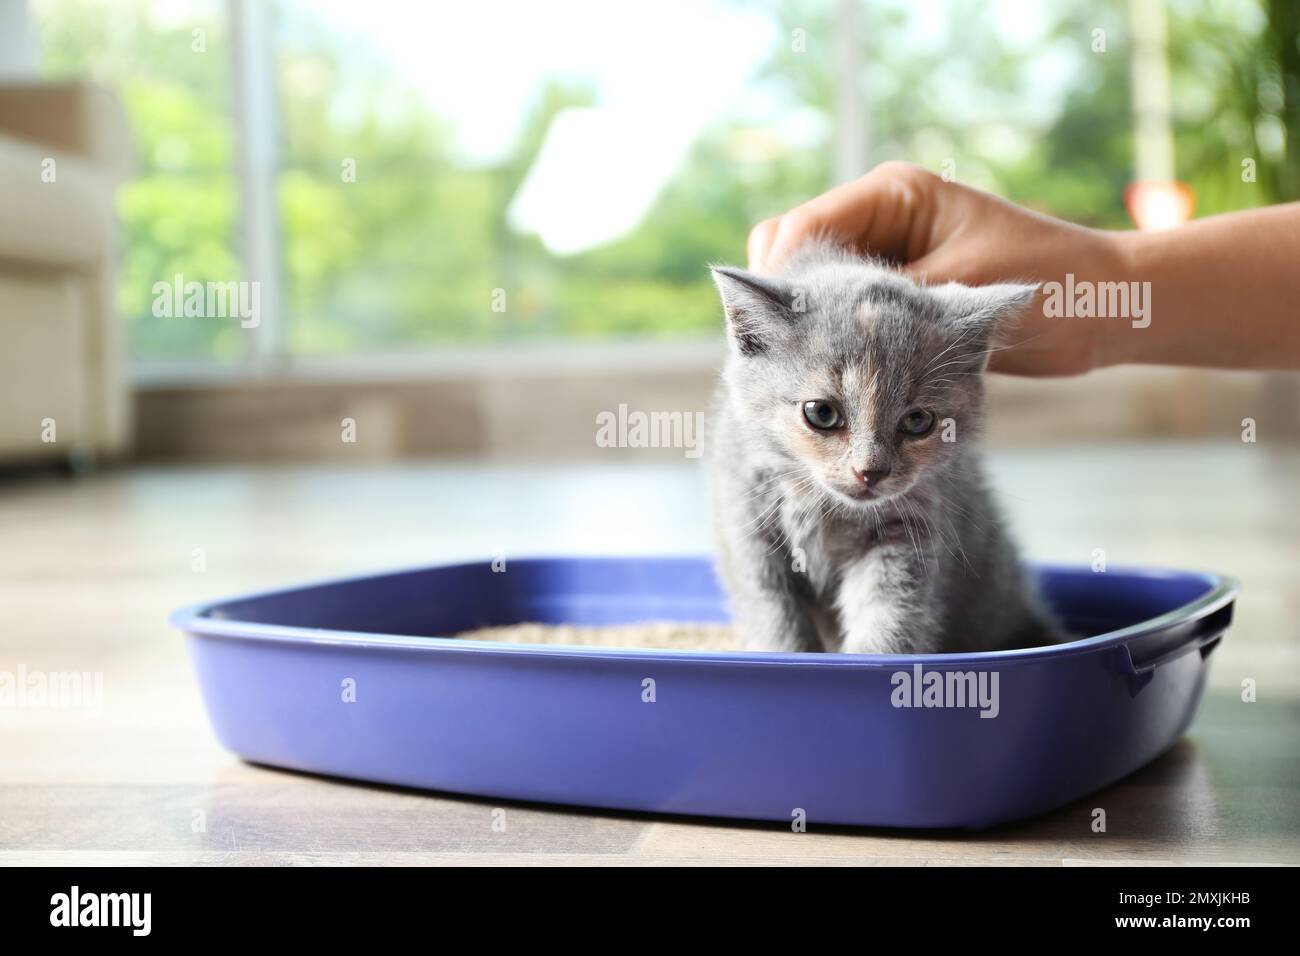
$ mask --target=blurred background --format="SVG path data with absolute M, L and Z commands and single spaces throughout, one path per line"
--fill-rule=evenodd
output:
M 410 3 L 393 0 L 0 0 L 0 605 L 6 611 L 0 670 L 102 673 L 106 704 L 92 721 L 77 710 L 0 708 L 0 860 L 158 861 L 333 853 L 358 818 L 391 837 L 391 852 L 457 850 L 470 831 L 412 824 L 411 795 L 356 809 L 357 793 L 239 763 L 213 742 L 169 611 L 189 601 L 385 567 L 532 554 L 705 552 L 712 544 L 702 463 L 679 448 L 603 447 L 596 416 L 632 412 L 706 413 L 725 343 L 706 262 L 742 262 L 749 225 L 896 158 L 1072 221 L 1121 230 L 1300 199 L 1300 5 L 1294 0 L 809 0 L 794 2 L 515 0 Z M 1105 568 L 1130 565 L 1218 569 L 1246 582 L 1233 631 L 1215 653 L 1209 716 L 1142 792 L 1131 840 L 1093 838 L 1068 812 L 1021 854 L 1125 859 L 1295 861 L 1300 850 L 1300 511 L 1300 376 L 1123 367 L 1064 381 L 992 380 L 990 458 L 994 487 L 1028 556 Z M 171 293 L 177 283 L 257 291 L 256 322 L 226 309 L 190 315 Z M 191 831 L 193 806 L 215 807 L 211 832 Z
M 595 454 L 592 414 L 611 407 L 704 408 L 721 349 L 719 311 L 705 263 L 741 262 L 748 226 L 890 158 L 902 158 L 1057 216 L 1105 228 L 1132 228 L 1125 189 L 1136 181 L 1182 181 L 1197 216 L 1300 198 L 1300 61 L 1294 0 L 1111 0 L 737 3 L 720 1 L 613 5 L 595 2 L 349 3 L 342 0 L 0 0 L 0 174 L 8 204 L 0 313 L 56 309 L 86 315 L 18 336 L 9 385 L 0 382 L 0 460 L 97 455 L 148 461 L 477 455 L 537 458 Z M 994 438 L 1011 442 L 1229 436 L 1247 413 L 1269 415 L 1272 434 L 1300 434 L 1300 394 L 1293 379 L 1129 369 L 1070 383 L 997 382 Z M 261 304 L 256 328 L 223 317 L 155 315 L 155 283 L 254 281 Z M 338 420 L 361 404 L 368 422 L 354 448 L 338 442 Z M 63 426 L 57 445 L 39 439 L 46 416 Z M 69 366 L 69 342 L 92 353 Z M 44 182 L 46 159 L 57 162 L 58 180 Z

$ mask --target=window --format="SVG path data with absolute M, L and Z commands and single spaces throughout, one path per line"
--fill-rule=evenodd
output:
M 120 194 L 126 246 L 120 298 L 137 360 L 281 361 L 545 340 L 717 336 L 718 311 L 705 262 L 742 260 L 749 226 L 882 159 L 903 158 L 1078 222 L 1127 227 L 1124 193 L 1135 174 L 1128 0 L 864 2 L 832 0 L 754 5 L 714 0 L 613 4 L 589 0 L 484 0 L 466 4 L 284 0 L 270 5 L 243 0 L 37 0 L 34 10 L 47 74 L 89 74 L 114 87 L 126 102 L 139 155 L 138 176 Z M 1294 0 L 1185 0 L 1168 9 L 1168 63 L 1178 95 L 1167 116 L 1180 178 L 1193 185 L 1200 214 L 1294 197 L 1295 163 L 1285 164 L 1288 121 L 1281 92 L 1295 55 L 1269 26 Z M 264 276 L 274 298 L 263 326 L 153 317 L 150 289 L 178 274 L 200 282 Z M 1246 159 L 1258 166 L 1252 181 L 1241 174 Z
M 238 199 L 229 116 L 229 58 L 220 54 L 228 39 L 225 6 L 219 0 L 112 4 L 82 0 L 60 0 L 34 4 L 44 73 L 52 78 L 88 77 L 114 90 L 126 104 L 136 151 L 135 177 L 118 192 L 123 248 L 118 301 L 129 328 L 130 351 L 138 359 L 204 359 L 233 362 L 245 355 L 238 324 L 155 318 L 151 307 L 154 284 L 181 275 L 199 282 L 238 279 L 241 268 L 235 237 Z
M 826 185 L 818 137 L 790 138 L 774 119 L 785 105 L 769 96 L 740 136 L 719 122 L 763 86 L 757 75 L 777 33 L 772 17 L 717 3 L 683 2 L 637 6 L 581 1 L 544 4 L 487 2 L 449 8 L 445 5 L 288 3 L 280 8 L 275 47 L 284 146 L 279 186 L 291 352 L 302 355 L 462 342 L 600 335 L 708 335 L 717 329 L 717 305 L 704 263 L 741 257 L 745 228 L 754 215 Z

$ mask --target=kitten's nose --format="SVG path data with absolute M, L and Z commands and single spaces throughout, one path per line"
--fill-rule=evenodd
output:
M 885 468 L 869 469 L 865 470 L 854 468 L 853 472 L 858 481 L 869 488 L 877 485 L 891 473 L 891 469 Z

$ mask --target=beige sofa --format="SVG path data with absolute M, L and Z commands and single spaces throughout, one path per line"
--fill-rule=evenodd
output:
M 90 84 L 0 84 L 0 465 L 54 458 L 83 461 L 88 455 L 114 455 L 126 448 L 129 408 L 123 366 L 121 326 L 115 309 L 116 239 L 114 190 L 132 168 L 127 122 L 119 101 L 109 92 Z

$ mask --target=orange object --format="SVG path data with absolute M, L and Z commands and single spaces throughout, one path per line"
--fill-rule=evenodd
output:
M 1124 196 L 1125 204 L 1134 223 L 1139 230 L 1150 231 L 1173 228 L 1190 219 L 1195 207 L 1195 195 L 1191 187 L 1184 183 L 1173 181 L 1143 181 L 1131 183 L 1126 189 Z

